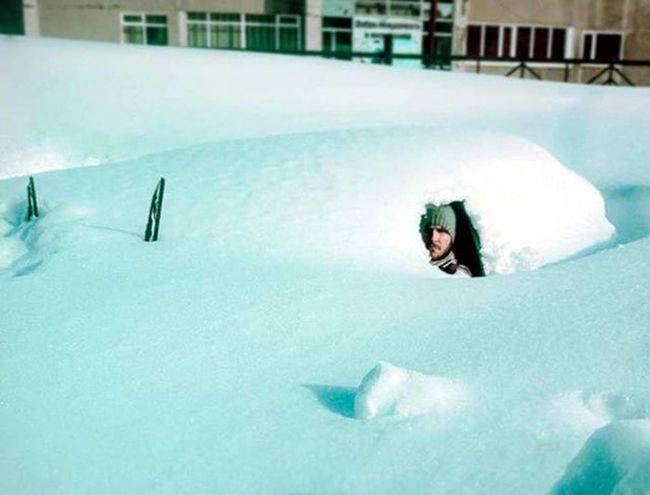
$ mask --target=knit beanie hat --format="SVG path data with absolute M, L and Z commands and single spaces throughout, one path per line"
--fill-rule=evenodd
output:
M 439 228 L 449 233 L 451 237 L 452 243 L 455 241 L 456 229 L 456 216 L 452 207 L 448 205 L 442 205 L 435 208 L 434 214 L 430 225 L 432 229 Z
M 452 243 L 455 241 L 456 229 L 456 216 L 452 207 L 448 205 L 437 206 L 429 202 L 425 207 L 425 213 L 421 216 L 420 223 L 420 232 L 425 246 L 429 248 L 432 232 L 434 228 L 439 228 L 446 231 L 451 235 Z

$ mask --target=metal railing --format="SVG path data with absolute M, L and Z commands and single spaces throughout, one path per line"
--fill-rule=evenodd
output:
M 320 51 L 306 50 L 298 51 L 276 50 L 259 50 L 220 48 L 216 50 L 238 51 L 332 58 L 342 60 L 369 60 L 373 63 L 391 65 L 397 60 L 409 60 L 420 61 L 424 69 L 451 70 L 454 63 L 464 63 L 473 66 L 475 72 L 480 73 L 484 70 L 485 64 L 491 64 L 490 68 L 505 66 L 506 71 L 504 75 L 508 77 L 517 76 L 522 79 L 528 76 L 537 80 L 544 80 L 544 75 L 542 71 L 562 71 L 562 81 L 570 82 L 573 69 L 582 67 L 598 72 L 584 82 L 588 84 L 618 85 L 623 83 L 629 86 L 636 86 L 631 77 L 623 71 L 627 68 L 643 68 L 648 70 L 648 78 L 650 82 L 650 60 L 595 60 L 576 58 L 559 58 L 551 59 L 529 58 L 481 57 L 458 55 L 445 56 L 422 54 L 405 54 L 395 53 L 390 45 L 387 50 L 378 52 L 336 51 Z M 621 82 L 615 79 L 617 75 Z

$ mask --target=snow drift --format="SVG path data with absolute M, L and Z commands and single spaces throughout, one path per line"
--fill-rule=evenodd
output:
M 441 414 L 461 409 L 468 404 L 468 394 L 466 386 L 460 381 L 443 377 L 429 376 L 416 372 L 397 367 L 385 362 L 380 362 L 364 377 L 356 393 L 354 404 L 355 417 L 359 419 L 370 419 L 383 416 L 409 417 L 427 414 Z
M 161 151 L 221 140 L 381 125 L 432 124 L 432 116 L 444 123 L 452 113 L 482 115 L 494 111 L 529 109 L 538 114 L 558 99 L 557 92 L 540 87 L 531 99 L 529 87 L 512 87 L 500 97 L 485 98 L 476 88 L 476 77 L 438 73 L 437 78 L 453 78 L 453 84 L 439 84 L 431 79 L 431 72 L 406 70 L 308 57 L 176 48 L 153 49 L 141 46 L 0 36 L 0 59 L 3 65 L 0 77 L 0 106 L 7 117 L 0 120 L 0 178 L 33 172 L 114 162 Z M 491 77 L 479 81 L 486 90 L 501 85 Z M 575 92 L 568 84 L 565 91 Z
M 650 493 L 650 420 L 639 420 L 619 421 L 598 430 L 591 436 L 582 449 L 568 467 L 562 478 L 553 489 L 552 495 L 569 495 L 587 493 L 591 495 L 640 495 Z
M 650 91 L 640 88 L 600 88 L 359 65 L 294 57 L 23 39 L 1 40 L 0 95 L 0 175 L 92 163 L 94 157 L 111 165 L 43 173 L 35 177 L 43 217 L 24 225 L 26 177 L 0 180 L 0 258 L 6 269 L 0 269 L 0 492 L 10 494 L 145 493 L 239 494 L 314 493 L 546 495 L 597 425 L 643 413 L 647 388 L 650 250 L 646 217 L 649 178 L 647 165 Z M 608 230 L 592 187 L 556 161 L 603 190 L 624 246 L 515 276 L 448 280 L 428 266 L 417 230 L 425 202 L 464 197 L 486 243 L 492 231 L 494 271 L 532 267 L 605 237 Z M 394 391 L 405 403 L 377 395 L 376 412 L 428 411 L 417 420 L 354 421 L 355 386 L 379 358 L 463 378 L 459 390 L 408 376 Z M 538 181 L 550 198 L 572 196 L 588 202 L 562 211 L 568 242 L 555 235 L 562 226 L 530 232 L 523 221 L 499 222 L 517 215 L 505 204 L 514 204 L 549 225 L 548 205 Z M 160 243 L 141 242 L 153 187 L 162 175 L 167 182 Z M 501 199 L 497 194 L 511 194 L 506 169 L 528 203 Z M 469 390 L 470 408 L 451 410 L 454 394 Z M 576 390 L 597 391 L 553 403 L 553 399 Z M 304 389 L 305 383 L 319 384 L 317 401 Z
M 332 262 L 384 270 L 432 273 L 418 230 L 419 219 L 426 203 L 463 200 L 483 243 L 482 253 L 487 273 L 508 273 L 536 268 L 571 255 L 609 238 L 615 230 L 605 217 L 604 201 L 598 191 L 585 180 L 566 168 L 540 147 L 524 139 L 500 133 L 477 132 L 458 135 L 437 129 L 417 127 L 318 133 L 226 143 L 192 150 L 192 158 L 220 172 L 224 163 L 232 164 L 228 176 L 240 175 L 247 186 L 228 201 L 228 190 L 215 189 L 206 194 L 211 197 L 225 196 L 224 205 L 214 216 L 238 220 L 221 232 L 222 243 L 233 240 L 235 232 L 247 242 L 239 247 L 312 261 L 326 259 Z M 273 181 L 274 187 L 267 187 L 268 181 Z
M 426 203 L 462 200 L 481 237 L 486 273 L 508 273 L 536 268 L 563 258 L 609 238 L 614 230 L 605 217 L 603 198 L 591 184 L 563 166 L 542 148 L 524 139 L 500 133 L 476 132 L 460 136 L 429 127 L 337 131 L 216 143 L 144 157 L 104 171 L 95 167 L 86 173 L 101 176 L 106 186 L 100 189 L 83 186 L 82 176 L 76 188 L 68 187 L 64 178 L 53 175 L 36 180 L 40 196 L 56 207 L 69 203 L 88 212 L 88 224 L 105 224 L 104 218 L 116 218 L 109 228 L 130 231 L 142 221 L 143 191 L 148 195 L 158 175 L 167 176 L 169 201 L 165 206 L 162 237 L 179 242 L 197 236 L 223 250 L 256 256 L 260 253 L 278 259 L 333 264 L 395 272 L 423 273 L 429 276 L 444 276 L 430 267 L 417 227 Z M 14 208 L 22 199 L 24 186 L 16 184 L 15 197 L 7 196 L 0 203 L 0 211 Z M 191 173 L 182 174 L 177 164 L 191 164 Z M 205 198 L 198 214 L 196 201 Z M 0 243 L 14 242 L 7 236 Z M 47 225 L 60 224 L 58 218 Z

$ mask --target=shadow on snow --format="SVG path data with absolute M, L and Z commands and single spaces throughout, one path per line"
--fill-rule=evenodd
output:
M 357 389 L 354 387 L 338 387 L 316 384 L 304 384 L 303 386 L 312 392 L 319 402 L 333 413 L 349 418 L 354 418 L 354 401 Z

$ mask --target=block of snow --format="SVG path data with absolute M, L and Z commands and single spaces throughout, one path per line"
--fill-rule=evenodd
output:
M 363 129 L 285 136 L 206 147 L 197 155 L 174 157 L 176 163 L 189 160 L 205 163 L 231 163 L 245 196 L 224 189 L 219 191 L 226 207 L 215 213 L 215 218 L 236 219 L 236 223 L 219 229 L 221 242 L 230 243 L 226 236 L 237 233 L 245 242 L 240 249 L 262 250 L 268 255 L 320 263 L 324 260 L 378 270 L 431 274 L 440 272 L 431 268 L 417 227 L 426 202 L 442 203 L 465 201 L 466 210 L 480 235 L 486 272 L 501 274 L 533 269 L 555 262 L 609 239 L 615 230 L 605 216 L 604 200 L 598 190 L 586 180 L 562 165 L 550 153 L 531 141 L 504 133 L 469 131 L 458 134 L 438 129 L 411 127 L 396 129 Z M 250 163 L 255 163 L 255 169 L 245 173 Z
M 564 474 L 552 491 L 553 495 L 563 495 L 587 493 L 591 495 L 601 495 L 646 494 L 650 493 L 650 420 L 629 420 L 616 422 L 598 430 L 589 438 L 581 450 L 568 466 Z
M 461 147 L 454 144 L 448 151 L 456 164 L 456 170 L 445 179 L 436 183 L 428 199 L 436 204 L 465 199 L 466 208 L 481 238 L 483 259 L 487 273 L 508 273 L 536 268 L 561 259 L 609 239 L 615 230 L 605 216 L 605 202 L 599 191 L 586 180 L 564 166 L 546 150 L 534 143 L 517 137 L 504 135 L 475 135 L 472 143 Z
M 368 419 L 384 416 L 408 417 L 428 414 L 443 413 L 461 409 L 467 402 L 467 393 L 465 385 L 459 381 L 444 377 L 430 376 L 398 367 L 386 362 L 380 362 L 364 377 L 357 391 L 354 404 L 355 417 L 359 419 Z

